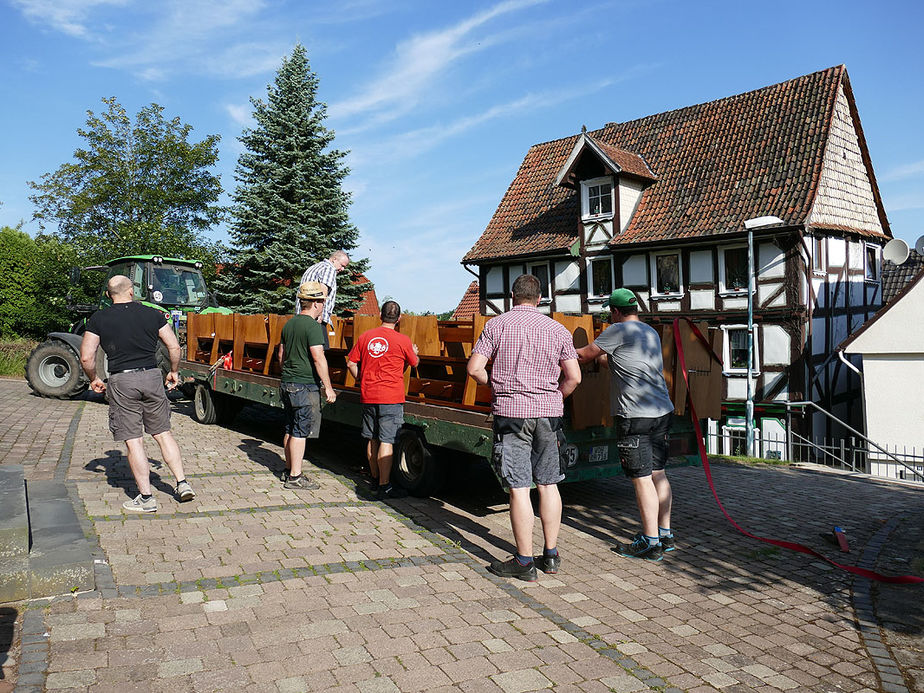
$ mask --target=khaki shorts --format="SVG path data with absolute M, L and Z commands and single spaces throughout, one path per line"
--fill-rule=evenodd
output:
M 115 441 L 124 441 L 142 437 L 144 433 L 156 435 L 170 430 L 170 405 L 165 393 L 163 377 L 159 368 L 153 368 L 142 371 L 119 373 L 109 376 L 107 388 L 110 403 L 109 410 L 109 427 Z

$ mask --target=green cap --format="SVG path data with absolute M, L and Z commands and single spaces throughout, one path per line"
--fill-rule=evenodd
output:
M 625 307 L 636 307 L 638 304 L 635 296 L 632 291 L 625 288 L 619 288 L 612 292 L 607 303 L 611 307 L 616 307 L 620 308 Z

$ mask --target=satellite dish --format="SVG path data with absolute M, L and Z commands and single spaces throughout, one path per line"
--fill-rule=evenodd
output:
M 924 255 L 924 235 L 920 236 L 915 243 L 915 249 L 920 255 Z
M 891 240 L 883 247 L 882 254 L 883 259 L 891 262 L 896 265 L 900 265 L 908 259 L 910 251 L 908 244 L 900 239 L 896 238 Z

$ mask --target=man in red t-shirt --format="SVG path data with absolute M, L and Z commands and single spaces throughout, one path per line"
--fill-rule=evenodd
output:
M 380 499 L 399 498 L 407 495 L 404 490 L 391 484 L 390 477 L 393 458 L 393 447 L 399 430 L 404 421 L 403 404 L 405 400 L 404 371 L 407 365 L 415 366 L 419 363 L 417 346 L 406 336 L 395 330 L 401 311 L 397 302 L 389 300 L 384 303 L 381 310 L 382 326 L 365 332 L 358 337 L 348 356 L 347 366 L 353 377 L 359 380 L 363 415 L 362 435 L 367 441 L 367 455 L 373 480 L 372 489 Z

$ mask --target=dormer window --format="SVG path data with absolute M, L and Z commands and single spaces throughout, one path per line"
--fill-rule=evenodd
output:
M 586 220 L 595 219 L 612 218 L 614 211 L 614 189 L 612 177 L 606 176 L 582 181 L 581 185 L 582 191 L 582 218 Z

